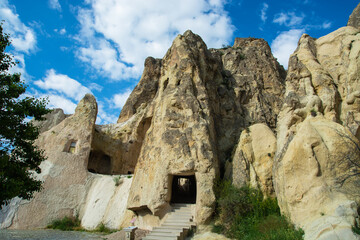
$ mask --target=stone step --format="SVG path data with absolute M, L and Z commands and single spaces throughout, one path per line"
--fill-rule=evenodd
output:
M 158 231 L 153 231 L 147 236 L 172 236 L 170 237 L 175 236 L 177 237 L 180 236 L 181 232 L 180 231 L 176 232 L 172 232 L 170 231 L 166 232 Z
M 190 214 L 191 215 L 187 214 L 182 215 L 180 214 L 181 215 L 174 214 L 170 214 L 167 219 L 172 218 L 179 218 L 177 219 L 182 218 L 190 218 L 193 216 Z
M 161 226 L 168 227 L 179 227 L 188 228 L 194 225 L 195 224 L 187 223 L 165 223 Z
M 154 228 L 153 231 L 157 230 L 164 231 L 175 231 L 173 232 L 177 231 L 175 232 L 179 231 L 182 231 L 187 228 L 189 227 L 179 226 L 162 226 L 160 227 Z
M 143 237 L 142 240 L 178 240 L 178 237 L 166 236 L 145 236 L 147 237 Z
M 184 229 L 182 228 L 169 228 L 161 227 L 163 228 L 158 227 L 160 228 L 155 228 L 151 231 L 154 232 L 171 232 L 178 233 L 182 231 Z
M 192 212 L 191 209 L 181 209 L 177 210 L 174 211 L 173 209 L 171 213 L 189 213 L 190 214 Z
M 184 239 L 184 237 L 190 229 L 197 225 L 191 221 L 193 217 L 191 209 L 192 204 L 172 204 L 172 210 L 165 221 L 161 226 L 155 228 L 146 236 L 141 239 L 146 240 L 166 240 L 164 239 L 175 240 Z

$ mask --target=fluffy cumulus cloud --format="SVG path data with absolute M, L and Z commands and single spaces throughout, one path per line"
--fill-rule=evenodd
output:
M 144 61 L 147 56 L 162 57 L 170 46 L 176 35 L 190 29 L 201 36 L 209 47 L 219 47 L 231 40 L 234 28 L 228 15 L 224 10 L 225 0 L 185 0 L 181 1 L 175 0 L 149 0 L 145 1 L 137 0 L 128 1 L 122 0 L 110 0 L 106 1 L 96 0 L 87 0 L 88 7 L 79 9 L 78 16 L 81 28 L 78 38 L 81 45 L 77 52 L 77 56 L 93 68 L 114 80 L 120 80 L 139 77 L 143 68 Z
M 291 30 L 280 33 L 272 42 L 271 44 L 271 48 L 274 56 L 278 59 L 279 63 L 283 65 L 287 69 L 289 57 L 294 51 L 297 47 L 298 40 L 299 40 L 301 36 L 305 31 L 304 29 L 291 29 Z
M 19 17 L 17 13 L 16 15 L 15 7 L 10 5 L 9 4 L 8 0 L 2 0 L 0 3 L 0 15 L 2 20 L 5 20 L 4 27 L 4 32 L 11 34 L 12 45 L 16 52 L 21 52 L 28 53 L 36 48 L 36 36 L 33 30 L 29 27 L 22 23 Z
M 33 83 L 42 89 L 47 90 L 52 90 L 64 95 L 69 98 L 71 98 L 77 101 L 81 100 L 86 93 L 91 93 L 90 89 L 87 88 L 77 81 L 71 78 L 66 75 L 55 73 L 57 72 L 53 69 L 49 69 L 51 70 L 48 70 L 44 79 L 36 81 Z
M 45 98 L 47 97 L 49 101 L 49 103 L 48 107 L 51 108 L 59 108 L 63 109 L 65 113 L 74 113 L 77 105 L 72 101 L 69 99 L 63 96 L 54 94 L 50 94 L 46 95 L 43 95 L 40 97 Z

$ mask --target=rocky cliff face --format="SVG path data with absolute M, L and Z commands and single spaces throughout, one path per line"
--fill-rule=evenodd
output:
M 184 35 L 179 35 L 174 41 L 172 46 L 162 60 L 157 60 L 150 58 L 146 60 L 144 73 L 138 85 L 130 96 L 121 113 L 118 122 L 128 121 L 133 117 L 143 114 L 143 122 L 148 123 L 135 171 L 134 181 L 132 186 L 128 204 L 128 208 L 138 212 L 150 210 L 154 214 L 160 217 L 168 208 L 174 197 L 172 193 L 172 182 L 175 176 L 195 176 L 197 189 L 196 196 L 196 218 L 198 223 L 205 223 L 212 214 L 215 200 L 213 190 L 214 180 L 219 177 L 219 167 L 223 167 L 225 161 L 229 159 L 242 130 L 254 123 L 260 122 L 268 124 L 274 130 L 276 126 L 276 118 L 282 104 L 282 96 L 284 92 L 285 71 L 272 56 L 269 46 L 263 39 L 236 39 L 234 46 L 218 50 L 212 49 L 208 50 L 201 38 L 188 30 Z
M 347 26 L 351 26 L 357 28 L 359 28 L 360 26 L 360 4 L 358 4 L 356 8 L 355 8 L 350 16 L 348 21 Z
M 295 52 L 291 55 L 287 73 L 271 54 L 270 48 L 264 40 L 251 38 L 237 38 L 233 46 L 220 49 L 209 49 L 199 36 L 189 31 L 177 37 L 163 59 L 146 58 L 143 76 L 124 106 L 117 123 L 100 126 L 95 126 L 96 112 L 96 100 L 89 94 L 80 102 L 74 115 L 67 117 L 59 110 L 52 113 L 44 125 L 38 144 L 45 149 L 48 159 L 42 165 L 43 173 L 39 177 L 45 180 L 44 189 L 30 202 L 14 200 L 14 207 L 7 212 L 5 221 L 0 213 L 2 227 L 23 228 L 43 227 L 53 219 L 78 214 L 84 227 L 92 229 L 102 222 L 109 227 L 127 226 L 129 219 L 136 215 L 136 226 L 150 229 L 162 222 L 172 203 L 190 202 L 195 204 L 194 213 L 195 221 L 199 224 L 207 223 L 211 218 L 215 205 L 214 182 L 224 175 L 238 186 L 249 185 L 261 189 L 266 196 L 277 197 L 282 212 L 297 226 L 305 229 L 305 239 L 358 239 L 351 229 L 359 219 L 360 155 L 360 30 L 357 24 L 359 5 L 350 18 L 347 26 L 319 39 L 314 39 L 306 34 L 302 36 Z M 122 179 L 120 185 L 115 185 L 113 174 L 134 174 L 131 180 Z M 185 196 L 181 190 L 188 190 Z
M 288 72 L 286 80 L 286 92 L 284 98 L 284 104 L 278 118 L 277 134 L 277 153 L 275 159 L 273 173 L 274 185 L 281 209 L 295 224 L 304 228 L 306 234 L 304 239 L 326 239 L 346 236 L 346 239 L 357 239 L 350 229 L 358 215 L 356 207 L 360 199 L 359 189 L 360 185 L 359 165 L 360 161 L 359 128 L 359 116 L 360 63 L 359 59 L 360 51 L 360 35 L 359 29 L 352 27 L 345 27 L 316 40 L 307 35 L 303 35 L 299 41 L 298 48 L 290 58 Z
M 86 167 L 89 156 L 90 148 L 97 112 L 97 105 L 95 99 L 92 95 L 86 95 L 80 102 L 76 109 L 75 114 L 65 119 L 49 130 L 42 133 L 36 143 L 44 149 L 47 160 L 41 164 L 42 171 L 41 175 L 37 177 L 44 181 L 42 191 L 35 194 L 35 197 L 29 202 L 24 202 L 20 205 L 12 223 L 11 228 L 35 228 L 44 227 L 54 219 L 66 216 L 72 216 L 76 214 L 74 211 L 79 211 L 79 207 L 86 195 L 87 188 L 88 172 Z

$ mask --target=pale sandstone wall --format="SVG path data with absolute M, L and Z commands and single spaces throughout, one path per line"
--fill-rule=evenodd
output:
M 359 134 L 360 112 L 359 85 L 360 77 L 360 30 L 352 27 L 343 27 L 319 39 L 314 39 L 307 35 L 303 35 L 299 41 L 298 47 L 290 58 L 286 84 L 285 102 L 279 115 L 277 129 L 277 153 L 275 158 L 273 170 L 274 186 L 282 213 L 289 217 L 291 221 L 305 230 L 305 239 L 359 239 L 352 232 L 351 228 L 358 217 L 358 204 L 360 200 L 360 176 L 359 172 L 360 156 Z

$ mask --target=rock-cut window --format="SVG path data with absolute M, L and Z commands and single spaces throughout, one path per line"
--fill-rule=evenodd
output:
M 73 141 L 70 143 L 69 150 L 68 152 L 71 153 L 75 153 L 76 147 L 76 143 L 77 142 Z

